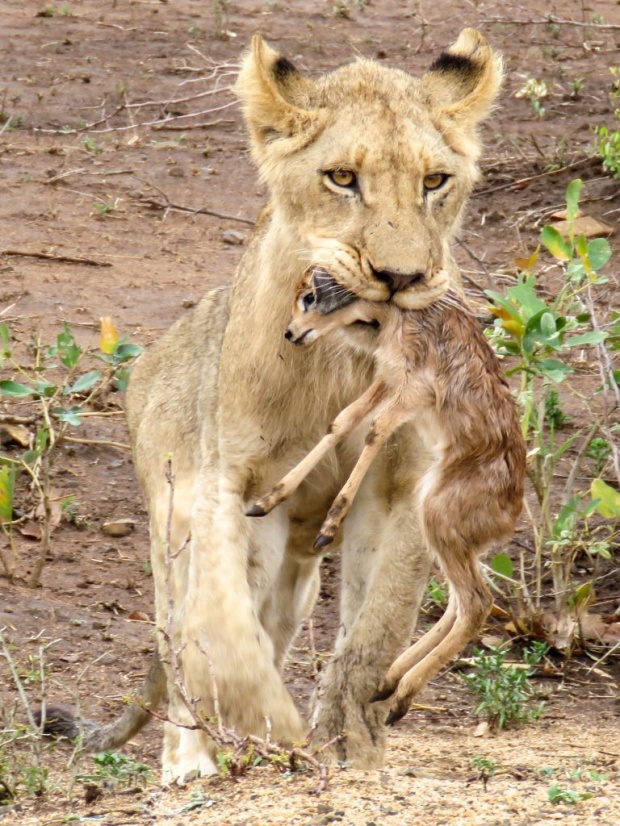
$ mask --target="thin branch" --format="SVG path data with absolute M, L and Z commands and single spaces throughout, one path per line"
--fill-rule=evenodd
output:
M 242 223 L 250 226 L 254 226 L 255 222 L 248 219 L 227 214 L 206 208 L 191 208 L 168 201 L 163 204 L 155 199 L 143 197 L 135 198 L 140 203 L 165 212 L 170 210 L 192 214 L 203 214 L 222 219 Z
M 76 437 L 63 436 L 63 441 L 77 444 L 110 447 L 131 451 L 131 445 L 124 443 L 106 440 L 88 439 L 84 439 Z
M 535 175 L 524 178 L 505 184 L 474 192 L 472 197 L 478 197 L 507 189 L 518 189 L 523 188 L 532 181 L 560 174 L 570 169 L 589 163 L 598 162 L 595 158 L 588 157 L 580 159 L 558 169 L 548 171 Z
M 59 255 L 41 252 L 12 249 L 0 249 L 0 255 L 13 256 L 32 257 L 45 260 L 51 260 L 64 263 L 83 264 L 83 265 L 103 267 L 112 267 L 113 265 L 108 262 L 104 262 L 92 259 L 72 256 Z

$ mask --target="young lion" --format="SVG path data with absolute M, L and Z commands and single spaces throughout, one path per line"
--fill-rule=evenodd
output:
M 301 621 L 311 612 L 318 592 L 320 559 L 311 545 L 330 503 L 348 475 L 359 447 L 355 433 L 299 489 L 288 503 L 260 521 L 243 515 L 260 490 L 268 489 L 315 443 L 338 411 L 357 398 L 372 379 L 373 356 L 349 345 L 336 351 L 327 337 L 310 348 L 291 348 L 282 337 L 299 280 L 309 265 L 324 266 L 344 287 L 364 299 L 414 307 L 417 288 L 448 277 L 458 286 L 458 271 L 449 249 L 477 174 L 480 143 L 476 129 L 492 108 L 501 82 L 501 62 L 478 32 L 467 28 L 420 78 L 364 59 L 312 80 L 256 37 L 236 82 L 251 137 L 251 150 L 271 196 L 230 287 L 212 291 L 141 358 L 133 373 L 126 401 L 136 468 L 149 509 L 157 621 L 177 653 L 179 669 L 173 668 L 167 640 L 159 640 L 161 661 L 142 691 L 143 705 L 155 705 L 167 690 L 169 719 L 164 732 L 163 774 L 166 781 L 182 780 L 188 774 L 215 772 L 214 746 L 206 734 L 195 729 L 177 682 L 182 671 L 187 692 L 205 718 L 214 714 L 213 684 L 215 680 L 223 723 L 245 733 L 265 734 L 269 723 L 274 739 L 300 741 L 308 730 L 281 678 L 282 665 Z M 320 687 L 315 742 L 324 743 L 347 731 L 334 748 L 339 758 L 364 767 L 381 765 L 385 745 L 384 708 L 368 702 L 382 675 L 409 641 L 430 568 L 411 503 L 426 451 L 414 428 L 405 424 L 372 465 L 344 527 L 342 541 L 342 590 L 338 638 Z M 137 703 L 117 722 L 88 734 L 88 748 L 118 747 L 148 719 L 148 712 Z M 171 455 L 175 480 L 171 531 L 172 571 L 166 568 L 170 491 L 164 468 Z M 356 340 L 373 342 L 374 330 L 360 325 Z M 326 372 L 323 364 L 333 355 L 333 368 Z
M 511 535 L 522 506 L 526 451 L 513 399 L 495 357 L 478 324 L 455 292 L 449 291 L 422 310 L 402 310 L 389 303 L 358 300 L 321 270 L 313 269 L 302 280 L 285 337 L 295 345 L 308 345 L 325 335 L 360 323 L 380 325 L 375 352 L 376 376 L 371 386 L 335 418 L 326 434 L 302 461 L 247 511 L 247 516 L 263 516 L 288 499 L 322 458 L 370 414 L 374 416 L 365 438 L 365 445 L 355 467 L 331 507 L 313 546 L 320 549 L 331 543 L 353 503 L 360 484 L 382 445 L 402 425 L 411 421 L 433 457 L 417 485 L 417 508 L 424 539 L 437 557 L 450 584 L 450 598 L 443 618 L 391 666 L 372 699 L 382 701 L 395 694 L 387 725 L 399 720 L 406 712 L 414 695 L 481 630 L 493 601 L 479 569 L 478 554 Z

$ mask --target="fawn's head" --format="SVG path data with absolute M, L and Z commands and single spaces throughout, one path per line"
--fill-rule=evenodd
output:
M 342 329 L 358 322 L 378 327 L 378 322 L 370 318 L 368 312 L 368 303 L 361 301 L 337 282 L 322 268 L 310 268 L 305 274 L 298 288 L 293 306 L 292 315 L 285 333 L 285 338 L 296 345 L 307 345 L 330 332 Z

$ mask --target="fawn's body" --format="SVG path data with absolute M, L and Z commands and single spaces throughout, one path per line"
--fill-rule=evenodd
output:
M 379 324 L 380 328 L 375 352 L 376 378 L 370 388 L 337 416 L 323 439 L 286 477 L 248 511 L 248 515 L 264 515 L 289 496 L 323 456 L 372 412 L 373 417 L 360 458 L 329 511 L 315 545 L 319 548 L 331 543 L 375 455 L 397 427 L 411 420 L 434 457 L 420 479 L 417 491 L 417 508 L 426 543 L 436 556 L 451 586 L 447 610 L 439 622 L 393 663 L 372 699 L 382 700 L 396 693 L 387 723 L 394 722 L 405 714 L 412 698 L 430 678 L 468 643 L 481 628 L 493 602 L 480 571 L 478 554 L 511 535 L 522 506 L 525 465 L 525 449 L 513 400 L 498 364 L 478 324 L 457 295 L 451 292 L 429 307 L 418 310 L 402 310 L 390 304 L 343 298 L 343 305 L 336 309 L 338 285 L 334 285 L 324 303 L 311 274 L 302 285 L 286 335 L 293 343 L 306 344 L 327 333 L 359 322 Z

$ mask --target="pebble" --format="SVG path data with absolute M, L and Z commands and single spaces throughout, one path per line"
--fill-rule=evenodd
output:
M 245 235 L 239 231 L 233 230 L 225 230 L 222 234 L 222 239 L 226 244 L 233 245 L 242 245 L 245 240 Z
M 127 536 L 134 531 L 136 524 L 134 520 L 130 519 L 122 519 L 118 520 L 110 521 L 103 524 L 101 529 L 104 534 L 108 536 L 121 537 Z

